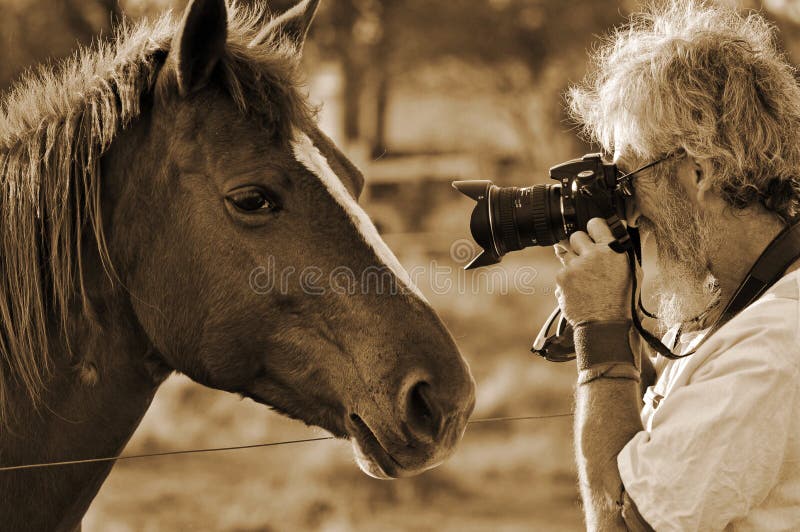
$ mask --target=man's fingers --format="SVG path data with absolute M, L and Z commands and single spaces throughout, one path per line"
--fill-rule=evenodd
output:
M 578 231 L 571 234 L 569 241 L 572 248 L 577 255 L 581 255 L 591 249 L 595 244 L 588 234 L 582 231 Z
M 605 219 L 597 217 L 591 219 L 587 224 L 587 230 L 588 234 L 592 239 L 595 242 L 599 244 L 607 244 L 616 240 L 611 231 Z
M 568 261 L 576 255 L 570 251 L 567 247 L 561 244 L 555 244 L 554 247 L 555 253 L 557 257 L 562 264 L 562 265 L 566 265 Z

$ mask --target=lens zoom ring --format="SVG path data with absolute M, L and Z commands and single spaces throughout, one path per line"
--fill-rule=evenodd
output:
M 553 232 L 550 227 L 549 205 L 547 196 L 548 192 L 547 187 L 533 187 L 532 194 L 532 202 L 531 209 L 533 216 L 533 222 L 534 236 L 537 245 L 542 246 L 554 245 L 556 242 L 553 236 Z
M 514 200 L 517 195 L 518 191 L 517 187 L 510 187 L 506 188 L 501 188 L 499 198 L 500 230 L 504 249 L 510 251 L 522 249 L 518 236 L 518 232 L 514 212 Z

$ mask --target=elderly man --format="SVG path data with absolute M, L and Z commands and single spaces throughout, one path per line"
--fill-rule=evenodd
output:
M 659 315 L 667 332 L 662 341 L 676 354 L 697 353 L 675 360 L 640 355 L 638 337 L 631 327 L 630 294 L 632 283 L 626 256 L 610 250 L 611 232 L 603 220 L 595 219 L 555 250 L 564 265 L 558 277 L 559 305 L 574 328 L 579 367 L 576 401 L 575 449 L 588 529 L 722 530 L 800 530 L 800 275 L 795 262 L 762 296 L 708 337 L 704 337 L 751 268 L 777 234 L 796 221 L 800 199 L 800 91 L 792 69 L 776 50 L 774 29 L 757 14 L 747 16 L 694 1 L 682 0 L 634 17 L 599 50 L 587 82 L 569 92 L 570 107 L 590 138 L 605 149 L 624 172 L 659 161 L 634 177 L 635 193 L 626 217 L 657 250 Z

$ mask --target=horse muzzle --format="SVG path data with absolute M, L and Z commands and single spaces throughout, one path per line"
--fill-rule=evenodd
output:
M 381 423 L 377 421 L 373 423 L 356 413 L 351 413 L 345 424 L 351 439 L 357 463 L 366 474 L 378 479 L 391 479 L 417 475 L 440 464 L 453 453 L 464 432 L 468 418 L 474 406 L 474 386 L 469 387 L 467 401 L 462 397 L 455 401 L 450 398 L 437 398 L 431 386 L 425 382 L 419 382 L 408 390 L 404 402 L 404 411 L 397 420 Z

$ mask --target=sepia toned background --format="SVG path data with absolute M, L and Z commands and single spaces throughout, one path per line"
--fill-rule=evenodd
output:
M 472 273 L 461 270 L 473 251 L 467 230 L 471 202 L 451 189 L 450 180 L 486 178 L 504 185 L 546 183 L 549 166 L 592 150 L 579 141 L 563 110 L 563 92 L 570 82 L 580 80 L 591 43 L 638 5 L 637 1 L 571 0 L 326 0 L 311 31 L 305 57 L 309 95 L 320 106 L 320 124 L 363 170 L 368 182 L 362 202 L 405 267 L 423 272 L 419 286 L 449 326 L 471 366 L 478 385 L 477 418 L 559 414 L 571 411 L 574 366 L 549 364 L 528 354 L 529 345 L 554 303 L 552 278 L 558 266 L 550 249 L 531 249 L 508 256 L 500 266 Z M 571 447 L 571 418 L 558 418 L 470 425 L 457 454 L 443 466 L 416 478 L 390 482 L 374 480 L 359 472 L 346 442 L 326 441 L 287 446 L 118 462 L 83 521 L 85 531 L 223 530 L 227 531 L 348 530 L 576 530 L 582 527 Z M 326 435 L 323 431 L 284 419 L 255 403 L 201 387 L 176 375 L 163 386 L 125 454 L 204 447 L 231 446 Z M 78 45 L 107 37 L 121 21 L 184 8 L 185 0 L 0 0 L 0 88 L 6 88 L 29 66 L 70 55 Z M 783 46 L 795 63 L 800 57 L 800 3 L 791 0 L 737 1 L 736 6 L 760 9 L 780 27 Z M 272 0 L 276 13 L 293 4 L 287 0 Z

